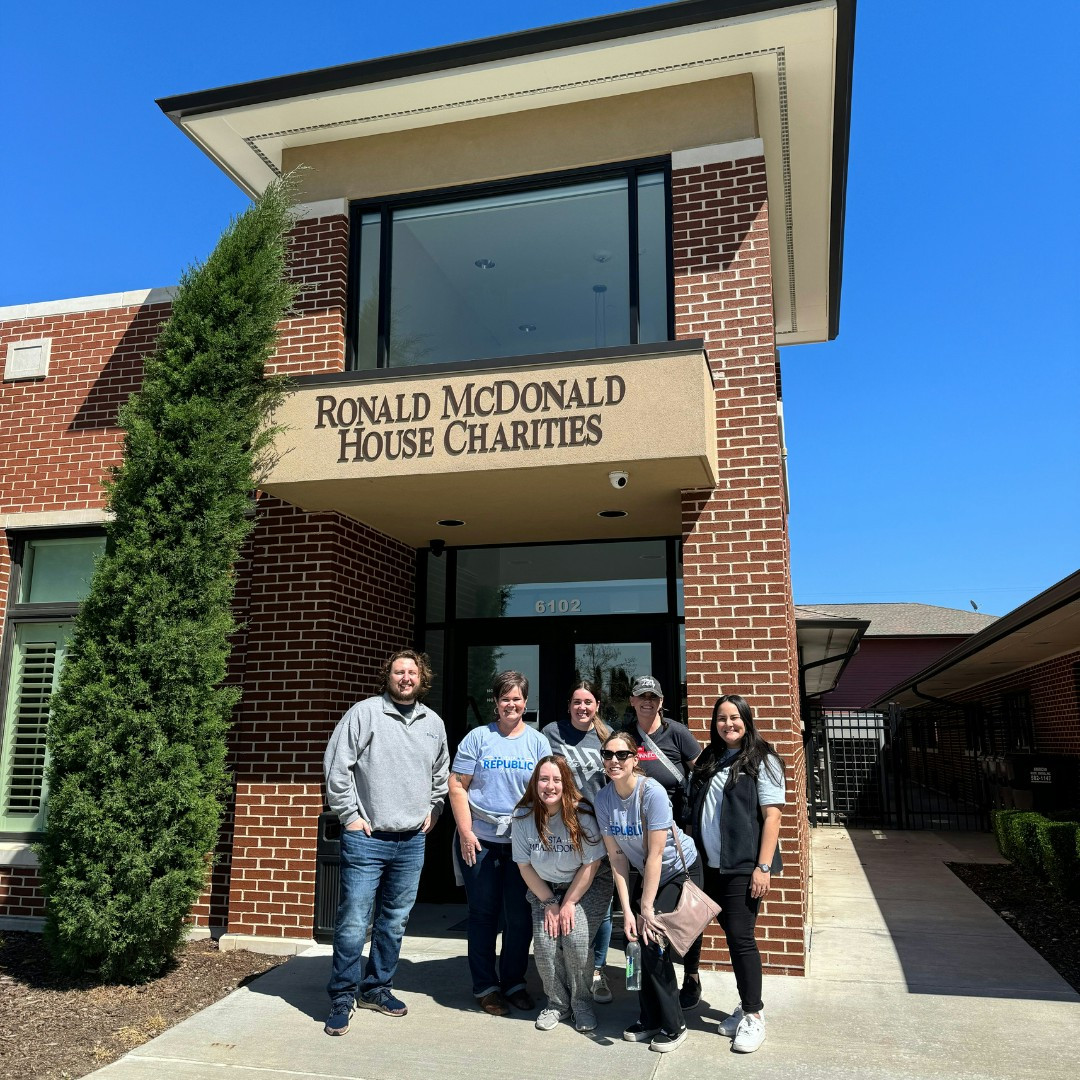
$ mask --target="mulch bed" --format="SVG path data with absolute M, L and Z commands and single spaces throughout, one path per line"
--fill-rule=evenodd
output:
M 1009 864 L 948 863 L 949 868 L 978 896 L 1042 956 L 1075 989 L 1080 993 L 1080 900 L 1068 900 L 1028 872 Z
M 0 1080 L 73 1080 L 104 1066 L 284 961 L 285 957 L 241 951 L 222 952 L 210 940 L 190 941 L 181 951 L 173 968 L 157 979 L 139 986 L 104 985 L 91 978 L 72 979 L 54 975 L 41 935 L 3 930 L 0 934 Z

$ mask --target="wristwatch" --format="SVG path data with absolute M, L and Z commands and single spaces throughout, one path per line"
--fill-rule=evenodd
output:
M 767 863 L 760 863 L 755 867 L 759 870 L 765 873 L 771 873 L 771 865 Z

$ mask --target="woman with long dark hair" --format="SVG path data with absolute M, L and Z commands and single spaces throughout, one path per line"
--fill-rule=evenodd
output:
M 534 1023 L 538 1030 L 551 1030 L 572 1014 L 577 1031 L 588 1032 L 597 1028 L 591 997 L 592 969 L 591 943 L 609 905 L 612 891 L 612 880 L 591 804 L 580 794 L 564 757 L 549 755 L 539 760 L 521 800 L 512 825 L 513 857 L 527 886 L 532 912 L 534 958 L 547 996 L 547 1004 Z
M 596 685 L 587 680 L 581 680 L 572 687 L 568 704 L 568 715 L 545 726 L 541 731 L 548 739 L 554 754 L 565 759 L 577 787 L 585 797 L 592 801 L 606 783 L 601 756 L 602 742 L 611 733 L 599 716 L 600 694 Z M 604 972 L 612 931 L 611 905 L 597 930 L 593 945 L 593 969 L 591 989 L 593 1001 L 599 1004 L 609 1004 L 613 997 Z
M 757 730 L 751 708 L 741 695 L 721 696 L 714 708 L 709 744 L 696 763 L 692 777 L 691 798 L 695 840 L 704 862 L 704 889 L 721 907 L 719 922 L 725 934 L 740 997 L 739 1006 L 721 1023 L 721 1033 L 733 1039 L 733 1050 L 745 1053 L 756 1051 L 764 1039 L 761 959 L 754 932 L 760 907 L 782 865 L 779 850 L 780 811 L 785 801 L 785 769 L 783 761 Z

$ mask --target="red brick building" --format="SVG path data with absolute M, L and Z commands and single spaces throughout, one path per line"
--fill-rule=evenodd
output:
M 693 1 L 168 99 L 161 109 L 248 193 L 284 170 L 307 166 L 292 266 L 307 291 L 282 330 L 275 368 L 295 376 L 275 468 L 258 499 L 256 527 L 238 574 L 237 608 L 244 622 L 231 673 L 244 689 L 231 741 L 235 791 L 213 879 L 193 918 L 231 941 L 289 950 L 312 941 L 322 749 L 348 704 L 372 691 L 381 658 L 404 642 L 427 649 L 439 675 L 432 702 L 446 720 L 452 745 L 489 714 L 485 693 L 494 669 L 513 666 L 530 675 L 533 720 L 559 717 L 575 677 L 601 679 L 609 718 L 623 714 L 630 678 L 651 670 L 668 689 L 666 706 L 704 739 L 715 696 L 741 691 L 789 764 L 790 797 L 782 832 L 786 868 L 760 922 L 768 971 L 803 972 L 808 860 L 794 609 L 791 596 L 778 346 L 829 340 L 838 330 L 855 3 Z M 102 527 L 101 477 L 121 446 L 114 419 L 169 308 L 167 291 L 0 308 L 1 491 L 4 714 L 0 764 L 0 917 L 19 925 L 42 914 L 29 845 L 47 810 L 42 774 L 49 695 Z M 449 831 L 444 822 L 430 843 L 423 897 L 459 899 L 449 878 Z M 704 959 L 723 958 L 715 936 Z

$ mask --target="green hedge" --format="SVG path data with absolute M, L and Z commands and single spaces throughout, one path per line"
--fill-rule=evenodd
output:
M 998 810 L 993 813 L 993 826 L 999 849 L 1003 856 L 1024 869 L 1045 877 L 1056 890 L 1068 897 L 1080 897 L 1080 812 L 1058 812 L 1048 815 L 1026 810 Z

